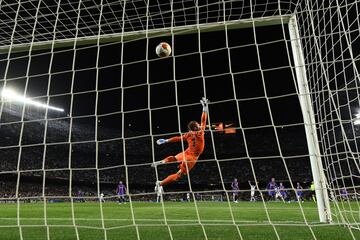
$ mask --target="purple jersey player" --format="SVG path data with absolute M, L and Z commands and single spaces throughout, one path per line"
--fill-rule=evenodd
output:
M 296 189 L 296 193 L 297 201 L 301 201 L 303 202 L 302 196 L 303 194 L 303 187 L 299 184 L 301 183 L 297 182 Z
M 239 186 L 237 178 L 234 178 L 234 179 L 231 185 L 232 190 L 233 194 L 233 200 L 236 204 L 238 201 L 238 196 Z
M 340 189 L 340 194 L 342 198 L 342 199 L 347 200 L 348 200 L 348 193 L 346 188 L 344 187 Z
M 121 182 L 123 181 L 120 181 L 117 187 L 116 192 L 118 196 L 119 202 L 120 203 L 125 202 L 126 188 L 126 186 Z
M 275 196 L 275 189 L 278 187 L 275 181 L 275 178 L 271 178 L 271 180 L 268 184 L 266 188 L 268 190 L 268 194 L 270 198 L 274 198 Z

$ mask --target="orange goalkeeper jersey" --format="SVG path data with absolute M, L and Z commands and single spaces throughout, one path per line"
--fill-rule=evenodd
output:
M 204 140 L 204 131 L 206 126 L 206 122 L 207 116 L 206 112 L 203 112 L 201 118 L 201 126 L 199 131 L 190 131 L 186 133 L 181 136 L 176 136 L 169 139 L 169 142 L 177 142 L 186 140 L 188 144 L 188 146 L 186 150 L 185 151 L 186 154 L 190 154 L 197 157 L 203 152 L 205 143 Z

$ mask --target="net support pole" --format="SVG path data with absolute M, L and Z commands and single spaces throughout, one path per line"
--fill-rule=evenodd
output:
M 297 82 L 299 94 L 299 100 L 303 117 L 308 148 L 314 184 L 315 186 L 315 192 L 320 222 L 332 222 L 331 212 L 327 189 L 326 186 L 326 180 L 321 159 L 320 151 L 317 133 L 316 129 L 314 111 L 311 101 L 309 88 L 306 73 L 304 57 L 301 45 L 300 36 L 297 23 L 296 14 L 290 17 L 288 26 L 289 28 L 290 38 L 294 62 L 294 66 Z

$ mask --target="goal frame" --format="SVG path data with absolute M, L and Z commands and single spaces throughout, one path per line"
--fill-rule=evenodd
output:
M 18 52 L 33 51 L 49 49 L 53 46 L 53 49 L 70 47 L 74 47 L 74 42 L 76 42 L 76 46 L 81 46 L 102 44 L 125 41 L 133 41 L 147 37 L 169 36 L 172 33 L 177 35 L 181 35 L 195 33 L 200 30 L 202 32 L 208 32 L 224 30 L 225 28 L 225 24 L 228 30 L 232 29 L 247 28 L 253 27 L 253 22 L 256 27 L 261 26 L 277 25 L 283 23 L 288 23 L 291 15 L 279 15 L 277 16 L 265 17 L 249 19 L 226 21 L 212 23 L 185 25 L 187 26 L 180 26 L 155 29 L 133 31 L 113 34 L 106 34 L 83 37 L 43 41 L 19 44 L 15 44 L 0 46 L 0 54 L 8 53 L 9 49 L 13 53 Z

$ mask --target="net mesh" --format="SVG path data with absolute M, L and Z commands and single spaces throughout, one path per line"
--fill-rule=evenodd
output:
M 7 204 L 0 211 L 0 227 L 13 238 L 28 239 L 35 235 L 50 239 L 58 237 L 60 233 L 69 239 L 115 239 L 120 235 L 129 239 L 176 239 L 181 236 L 203 239 L 246 239 L 260 235 L 275 239 L 286 238 L 292 230 L 309 239 L 325 239 L 327 235 L 317 233 L 326 227 L 320 223 L 310 187 L 313 179 L 308 144 L 318 146 L 324 173 L 322 191 L 328 193 L 331 201 L 331 217 L 335 224 L 327 229 L 350 239 L 357 239 L 359 224 L 358 182 L 359 177 L 357 116 L 359 105 L 358 81 L 359 7 L 358 1 L 231 1 L 68 1 L 2 1 L 0 7 L 0 88 L 13 90 L 27 99 L 62 108 L 61 112 L 7 99 L 2 91 L 0 115 L 0 181 L 2 185 L 0 201 Z M 157 146 L 155 140 L 185 133 L 189 120 L 200 120 L 201 108 L 199 100 L 204 96 L 210 99 L 208 124 L 205 136 L 206 147 L 195 167 L 187 176 L 165 188 L 158 204 L 154 183 L 177 171 L 176 164 L 168 164 L 151 169 L 150 164 L 187 148 L 186 143 Z M 315 129 L 319 141 L 309 143 L 300 102 L 303 95 L 310 97 Z M 164 59 L 156 57 L 155 46 L 164 40 L 172 46 L 173 56 Z M 305 67 L 308 90 L 305 94 L 300 92 L 296 68 Z M 297 20 L 299 38 L 291 39 L 288 23 L 291 16 Z M 294 64 L 294 41 L 304 56 L 303 66 Z M 126 187 L 125 197 L 119 196 L 115 190 L 120 180 Z M 280 189 L 268 189 L 267 183 L 274 177 Z M 239 182 L 239 190 L 232 190 L 230 186 L 235 177 Z
M 243 19 L 248 19 L 252 16 L 257 17 L 271 16 L 290 13 L 294 10 L 295 4 L 291 2 L 269 0 L 265 2 L 253 0 L 251 10 L 249 1 L 195 1 L 191 0 L 173 1 L 145 1 L 141 0 L 129 1 L 122 1 L 112 0 L 99 2 L 91 0 L 77 1 L 62 0 L 58 8 L 59 1 L 26 1 L 16 2 L 3 0 L 1 4 L 1 14 L 0 39 L 1 45 L 22 44 L 33 42 L 49 41 L 65 39 L 74 38 L 92 37 L 97 35 L 120 34 L 126 32 L 132 32 L 199 24 L 204 24 Z M 17 29 L 14 36 L 10 36 L 13 29 Z M 99 18 L 103 19 L 99 23 Z
M 359 163 L 357 159 L 358 151 L 358 129 L 356 121 L 359 108 L 358 80 L 359 80 L 357 57 L 359 54 L 355 47 L 359 44 L 357 24 L 359 24 L 358 13 L 359 2 L 339 1 L 332 1 L 321 4 L 311 1 L 305 4 L 301 4 L 297 7 L 303 10 L 299 12 L 299 29 L 304 50 L 308 80 L 312 100 L 315 111 L 315 117 L 318 129 L 320 146 L 331 197 L 334 202 L 334 213 L 337 218 L 353 222 L 358 222 L 355 216 L 358 208 L 358 187 Z M 355 210 L 349 201 L 336 201 L 336 199 L 353 199 L 356 203 Z

